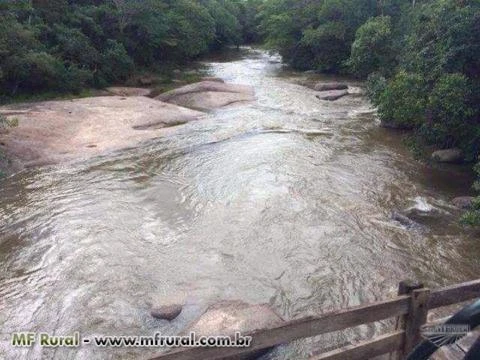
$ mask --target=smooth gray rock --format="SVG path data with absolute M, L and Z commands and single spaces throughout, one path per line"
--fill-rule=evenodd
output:
M 204 336 L 223 335 L 232 336 L 237 332 L 246 335 L 256 330 L 272 328 L 283 324 L 284 320 L 277 314 L 266 304 L 256 305 L 251 305 L 241 301 L 223 301 L 208 308 L 204 314 L 187 328 L 182 334 L 188 334 L 191 332 L 195 332 L 197 336 Z M 235 357 L 234 359 L 248 360 L 255 359 L 269 351 L 270 349 L 258 351 Z
M 347 90 L 335 90 L 331 91 L 325 92 L 319 95 L 316 95 L 317 98 L 321 100 L 332 101 L 338 100 L 339 99 L 349 94 Z
M 457 207 L 463 209 L 468 209 L 472 208 L 474 197 L 468 196 L 460 196 L 462 197 L 457 197 L 452 200 L 452 204 Z
M 410 227 L 414 226 L 416 223 L 408 217 L 396 211 L 394 211 L 393 213 L 392 211 L 391 218 L 394 220 L 405 226 Z
M 457 163 L 462 162 L 464 158 L 461 150 L 457 148 L 452 148 L 450 149 L 440 150 L 433 152 L 432 156 L 432 160 L 443 163 Z
M 337 82 L 332 82 L 330 83 L 318 83 L 314 86 L 314 90 L 319 91 L 325 91 L 340 90 L 344 90 L 348 89 L 348 85 L 346 84 L 341 83 Z
M 253 87 L 245 85 L 229 84 L 216 81 L 203 81 L 191 84 L 169 91 L 158 96 L 154 99 L 198 110 L 206 111 L 220 108 L 235 104 L 251 102 L 255 100 L 254 91 Z
M 150 312 L 151 316 L 155 318 L 160 319 L 171 321 L 175 319 L 181 312 L 183 308 L 183 306 L 179 304 L 170 304 L 168 305 L 164 305 L 152 308 Z

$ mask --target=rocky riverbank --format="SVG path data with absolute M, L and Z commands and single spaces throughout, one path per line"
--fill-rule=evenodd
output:
M 168 129 L 201 118 L 206 112 L 226 106 L 243 104 L 254 100 L 254 89 L 247 86 L 223 83 L 220 79 L 207 79 L 209 80 L 188 85 L 159 96 L 154 99 L 149 98 L 150 90 L 143 88 L 110 88 L 106 90 L 110 96 L 100 96 L 80 99 L 19 104 L 0 107 L 0 114 L 16 125 L 10 126 L 0 133 L 0 149 L 10 161 L 13 169 L 57 163 L 91 157 L 126 148 L 137 146 L 142 142 L 164 135 Z

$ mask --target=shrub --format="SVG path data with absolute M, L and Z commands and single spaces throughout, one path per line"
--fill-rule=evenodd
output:
M 442 147 L 451 147 L 467 143 L 472 134 L 469 120 L 473 113 L 467 103 L 469 96 L 469 91 L 466 76 L 456 73 L 454 74 L 445 74 L 436 82 L 430 94 L 428 101 L 428 118 L 423 127 L 423 131 L 426 138 L 432 143 Z
M 426 106 L 427 102 L 426 97 L 424 80 L 419 74 L 412 74 L 401 71 L 395 75 L 393 79 L 389 81 L 384 90 L 379 93 L 377 98 L 378 112 L 380 117 L 384 122 L 400 128 L 414 128 L 419 126 L 425 118 Z
M 347 64 L 355 75 L 362 77 L 374 72 L 389 73 L 394 65 L 393 56 L 391 26 L 391 19 L 387 16 L 382 16 L 369 19 L 366 23 L 359 27 L 356 33 L 356 36 L 351 48 L 351 54 Z

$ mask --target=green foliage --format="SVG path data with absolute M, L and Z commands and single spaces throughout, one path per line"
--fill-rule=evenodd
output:
M 480 195 L 473 200 L 472 207 L 468 212 L 466 212 L 463 216 L 461 220 L 463 224 L 473 226 L 480 226 Z M 475 165 L 474 169 L 477 175 L 480 177 L 480 161 Z M 480 192 L 480 181 L 477 180 L 474 185 L 475 190 Z
M 428 117 L 423 126 L 423 131 L 430 142 L 438 145 L 442 147 L 453 147 L 468 143 L 467 139 L 472 135 L 471 125 L 468 120 L 473 114 L 472 109 L 468 106 L 467 101 L 469 97 L 469 89 L 466 77 L 462 74 L 446 74 L 439 78 L 435 84 L 430 94 L 428 104 Z
M 257 13 L 263 0 L 142 0 L 82 0 L 78 1 L 60 0 L 19 0 L 0 3 L 0 96 L 16 96 L 40 92 L 79 92 L 85 87 L 102 87 L 114 82 L 124 82 L 138 68 L 160 67 L 164 64 L 186 62 L 208 51 L 230 45 L 239 45 L 246 39 L 256 39 Z
M 394 66 L 391 24 L 391 18 L 388 16 L 381 16 L 369 19 L 366 23 L 359 27 L 356 32 L 356 36 L 351 48 L 351 52 L 348 64 L 351 68 L 352 72 L 358 76 L 364 77 L 374 72 L 380 72 L 389 74 Z
M 401 128 L 414 128 L 420 126 L 425 116 L 427 101 L 425 91 L 425 83 L 423 77 L 417 74 L 408 73 L 401 71 L 392 78 L 381 92 L 377 95 L 378 111 L 380 118 L 388 124 Z
M 387 82 L 386 78 L 382 75 L 378 73 L 370 73 L 367 79 L 367 95 L 373 104 L 377 106 L 380 104 L 380 96 L 385 90 L 387 86 Z
M 338 72 L 343 70 L 344 62 L 349 58 L 351 45 L 354 39 L 356 29 L 368 18 L 375 15 L 376 2 L 371 0 L 348 0 L 306 1 L 299 5 L 298 1 L 288 0 L 267 0 L 260 13 L 261 22 L 260 27 L 266 39 L 267 45 L 278 50 L 283 57 L 294 67 L 300 69 L 314 69 L 326 72 Z

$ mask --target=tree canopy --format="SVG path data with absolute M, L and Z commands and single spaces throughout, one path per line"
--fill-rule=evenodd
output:
M 159 64 L 173 62 L 185 62 L 209 51 L 232 45 L 258 40 L 256 33 L 256 14 L 261 0 L 146 0 L 142 1 L 130 0 L 19 0 L 0 3 L 0 94 L 5 96 L 42 91 L 57 91 L 74 92 L 86 87 L 102 87 L 110 83 L 124 81 L 136 68 L 155 66 Z

